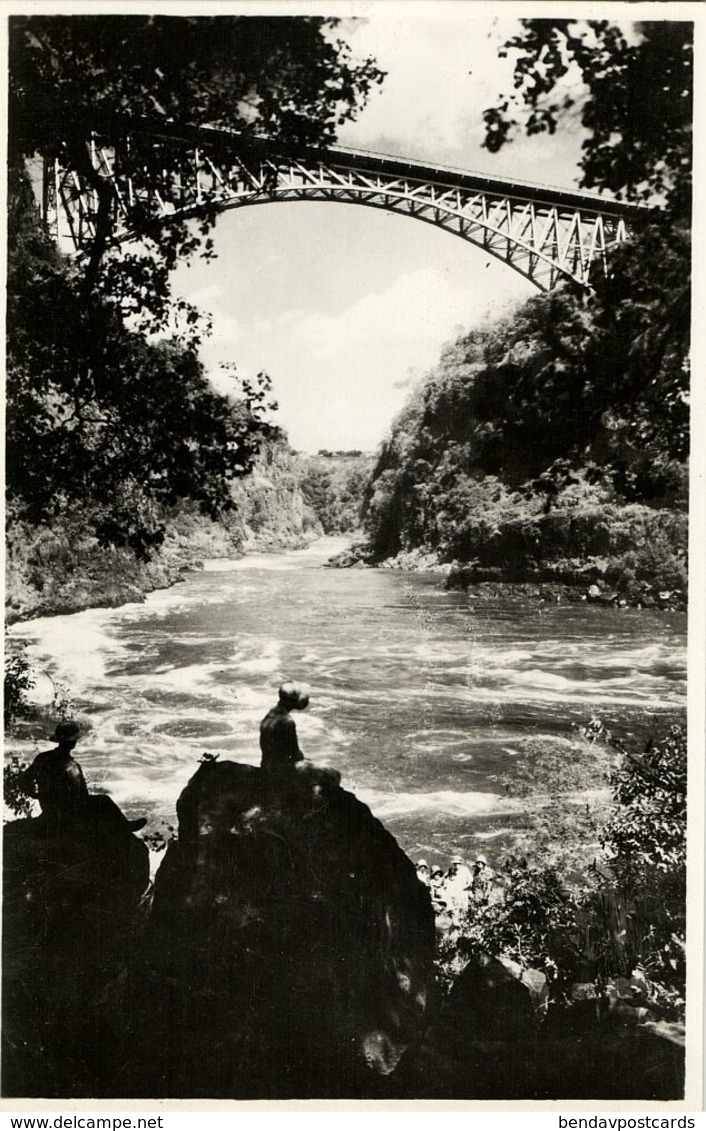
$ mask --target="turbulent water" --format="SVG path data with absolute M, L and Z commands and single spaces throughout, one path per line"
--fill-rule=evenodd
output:
M 174 588 L 152 594 L 145 603 L 41 619 L 14 626 L 10 634 L 27 642 L 32 660 L 43 670 L 33 694 L 46 700 L 57 681 L 71 689 L 76 715 L 90 728 L 76 753 L 91 787 L 107 789 L 131 816 L 147 814 L 153 822 L 174 821 L 176 799 L 204 752 L 257 765 L 259 723 L 285 677 L 307 682 L 311 689 L 311 709 L 296 716 L 300 744 L 308 758 L 340 769 L 344 785 L 369 804 L 410 855 L 444 860 L 455 851 L 467 857 L 483 843 L 486 854 L 519 816 L 519 803 L 508 798 L 498 779 L 510 774 L 518 743 L 528 736 L 567 735 L 595 714 L 622 731 L 647 732 L 655 715 L 682 710 L 686 700 L 685 615 L 502 598 L 492 601 L 444 591 L 439 576 L 370 570 L 329 570 L 322 565 L 342 544 L 329 538 L 306 550 L 213 563 Z M 12 750 L 31 755 L 33 743 L 13 743 Z M 48 746 L 46 730 L 33 736 L 39 750 Z

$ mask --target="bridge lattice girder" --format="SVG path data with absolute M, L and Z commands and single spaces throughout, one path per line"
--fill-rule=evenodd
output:
M 592 195 L 506 180 L 338 147 L 276 153 L 263 141 L 208 128 L 173 133 L 163 128 L 153 131 L 141 129 L 112 140 L 95 134 L 87 143 L 91 164 L 103 190 L 110 185 L 113 238 L 124 242 L 144 232 L 146 220 L 152 224 L 275 201 L 334 201 L 384 209 L 431 223 L 475 245 L 514 268 L 541 289 L 549 290 L 563 277 L 587 286 L 596 267 L 605 272 L 610 248 L 625 241 L 644 209 Z M 45 218 L 63 246 L 77 252 L 87 251 L 95 237 L 100 195 L 96 185 L 63 164 L 60 155 L 45 163 L 43 199 Z M 162 174 L 155 173 L 160 147 L 169 146 L 169 157 Z M 140 147 L 149 147 L 149 160 L 140 161 Z

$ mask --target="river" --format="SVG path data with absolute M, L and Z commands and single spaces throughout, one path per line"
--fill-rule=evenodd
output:
M 519 802 L 507 797 L 499 779 L 509 773 L 519 744 L 528 736 L 570 736 L 594 714 L 622 731 L 646 734 L 655 717 L 683 710 L 686 696 L 686 614 L 608 608 L 507 597 L 490 600 L 445 590 L 439 575 L 363 569 L 326 570 L 323 563 L 344 545 L 340 539 L 322 539 L 309 549 L 208 563 L 173 588 L 152 593 L 144 603 L 33 620 L 10 628 L 11 637 L 25 641 L 33 662 L 43 671 L 34 693 L 39 699 L 56 680 L 71 690 L 74 711 L 88 729 L 76 753 L 91 787 L 108 790 L 130 816 L 148 815 L 151 827 L 175 821 L 175 801 L 203 753 L 258 764 L 258 721 L 275 700 L 278 683 L 290 677 L 311 687 L 311 708 L 296 716 L 300 745 L 309 758 L 340 770 L 344 784 L 369 805 L 411 855 L 445 863 L 453 853 L 495 855 L 519 817 Z M 48 728 L 10 746 L 25 757 L 48 746 Z

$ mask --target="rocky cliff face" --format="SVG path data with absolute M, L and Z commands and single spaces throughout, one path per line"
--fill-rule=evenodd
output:
M 338 785 L 338 775 L 306 763 L 283 779 L 269 779 L 257 768 L 235 763 L 204 763 L 178 801 L 179 834 L 157 873 L 151 909 L 139 901 L 147 880 L 146 846 L 99 812 L 92 821 L 49 835 L 41 819 L 12 822 L 5 835 L 4 1037 L 3 1084 L 5 1095 L 150 1096 L 265 1098 L 379 1095 L 407 1049 L 421 1038 L 433 989 L 434 919 L 429 896 L 410 861 L 365 805 Z
M 243 549 L 260 551 L 303 547 L 322 534 L 322 527 L 312 509 L 306 504 L 301 490 L 302 466 L 298 456 L 290 448 L 285 436 L 278 434 L 263 442 L 251 473 L 233 486 L 232 494 L 237 506 L 237 522 L 240 528 Z

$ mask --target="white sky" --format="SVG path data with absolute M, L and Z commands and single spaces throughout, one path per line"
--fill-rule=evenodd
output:
M 216 386 L 225 391 L 230 387 L 218 365 L 235 362 L 241 374 L 252 375 L 263 368 L 271 375 L 280 409 L 276 418 L 297 450 L 375 448 L 404 402 L 410 381 L 434 366 L 442 346 L 486 312 L 534 292 L 529 282 L 480 250 L 428 224 L 370 208 L 332 203 L 296 202 L 243 208 L 222 214 L 215 229 L 216 261 L 195 262 L 178 270 L 174 289 L 213 315 L 214 334 L 202 347 L 202 357 Z M 517 140 L 495 157 L 482 148 L 482 109 L 495 104 L 499 93 L 510 89 L 510 61 L 497 59 L 497 47 L 518 27 L 513 21 L 474 18 L 471 3 L 440 5 L 438 18 L 392 17 L 378 6 L 373 17 L 338 29 L 361 57 L 371 53 L 388 76 L 357 121 L 339 131 L 340 144 L 563 186 L 575 186 L 581 135 L 574 121 L 552 137 Z

